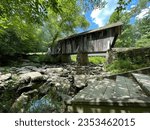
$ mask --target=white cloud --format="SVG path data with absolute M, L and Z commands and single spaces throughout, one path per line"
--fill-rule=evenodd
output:
M 94 23 L 98 24 L 99 27 L 103 26 L 108 22 L 109 18 L 114 11 L 117 5 L 118 0 L 106 0 L 107 4 L 105 7 L 106 8 L 104 8 L 100 10 L 101 9 L 94 9 L 91 14 L 92 15 L 90 15 Z
M 131 9 L 137 6 L 135 5 L 131 5 L 130 9 L 131 7 Z
M 136 17 L 136 19 L 140 20 L 141 19 L 142 19 L 147 16 L 149 15 L 150 9 L 150 5 L 149 7 L 142 10 L 141 11 Z

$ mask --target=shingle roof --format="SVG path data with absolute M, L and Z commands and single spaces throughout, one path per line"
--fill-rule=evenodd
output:
M 57 40 L 60 41 L 65 40 L 76 37 L 84 35 L 91 33 L 97 32 L 111 28 L 119 26 L 122 26 L 124 24 L 121 22 L 116 22 L 118 23 L 109 24 L 105 26 L 101 27 L 98 29 L 91 30 L 80 33 L 76 34 L 74 34 L 65 38 Z

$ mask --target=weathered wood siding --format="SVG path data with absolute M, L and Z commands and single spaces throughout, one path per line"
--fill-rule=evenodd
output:
M 75 36 L 69 37 L 65 39 L 59 40 L 55 46 L 55 47 L 52 48 L 52 53 L 50 54 L 68 54 L 85 53 L 95 53 L 104 52 L 110 49 L 113 45 L 114 44 L 117 37 L 121 32 L 121 25 L 118 25 L 118 26 L 107 28 L 102 30 L 92 31 L 94 32 L 89 32 L 84 34 L 80 34 Z

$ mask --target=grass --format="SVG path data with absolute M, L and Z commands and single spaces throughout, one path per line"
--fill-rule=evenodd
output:
M 106 58 L 104 57 L 96 56 L 93 56 L 89 57 L 89 62 L 97 65 L 100 64 L 102 64 L 106 62 Z M 71 60 L 74 62 L 76 62 L 76 59 L 77 55 L 71 55 Z
M 76 62 L 76 59 L 77 55 L 71 55 L 71 60 L 72 62 Z
M 89 62 L 90 62 L 94 64 L 102 64 L 106 62 L 106 58 L 98 56 L 91 56 L 93 57 L 89 57 Z

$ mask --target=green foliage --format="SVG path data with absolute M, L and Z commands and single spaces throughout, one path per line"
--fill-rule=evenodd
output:
M 144 63 L 143 64 L 142 59 L 138 59 L 140 60 L 142 60 L 137 62 L 137 63 L 128 58 L 125 59 L 119 59 L 114 61 L 110 64 L 106 66 L 106 70 L 111 72 L 114 73 L 120 73 L 129 71 L 137 69 L 144 67 L 148 67 L 150 64 L 150 63 Z
M 150 33 L 147 34 L 142 36 L 141 39 L 137 40 L 136 42 L 136 46 L 139 47 L 150 47 Z
M 111 23 L 119 21 L 123 22 L 124 25 L 123 26 L 122 33 L 118 38 L 116 42 L 116 47 L 142 47 L 149 46 L 148 39 L 149 41 L 149 37 L 148 34 L 150 31 L 150 13 L 147 13 L 147 16 L 141 19 L 136 19 L 135 23 L 134 24 L 130 24 L 130 20 L 141 12 L 141 10 L 147 8 L 147 2 L 148 4 L 149 0 L 139 0 L 137 5 L 133 8 L 132 8 L 127 11 L 123 11 L 125 6 L 129 3 L 127 2 L 126 4 L 124 0 L 120 0 L 119 2 L 120 4 L 118 5 L 122 5 L 122 3 L 124 7 L 119 10 L 118 10 L 119 8 L 116 9 L 116 10 L 111 16 L 109 20 L 109 23 Z
M 135 69 L 134 68 L 134 66 L 133 66 L 131 61 L 129 60 L 123 60 L 119 59 L 121 60 L 116 60 L 111 63 L 111 64 L 106 67 L 107 69 L 107 71 L 111 71 L 112 73 L 125 72 L 129 70 Z
M 107 4 L 106 0 L 79 0 L 76 2 L 79 2 L 80 6 L 86 11 L 91 9 L 100 8 L 100 9 L 105 7 L 106 3 Z
M 105 57 L 95 56 L 91 56 L 93 57 L 89 57 L 89 62 L 93 63 L 94 64 L 102 64 L 106 62 L 106 58 Z
M 65 37 L 72 34 L 76 32 L 76 28 L 80 27 L 81 28 L 85 29 L 89 24 L 82 13 L 83 11 L 82 7 L 80 7 L 77 1 L 78 0 L 72 0 L 69 2 L 66 0 L 37 0 L 33 1 L 27 0 L 21 1 L 17 0 L 11 1 L 12 0 L 4 1 L 6 0 L 1 0 L 0 3 L 0 55 L 13 55 L 17 53 L 26 53 L 33 52 L 46 51 L 49 45 L 51 44 L 51 45 L 55 44 L 58 39 Z M 93 0 L 92 2 L 94 4 L 95 4 Z M 101 2 L 100 0 L 99 3 Z
M 40 43 L 35 40 L 35 39 L 31 37 L 29 39 L 29 37 L 26 39 L 24 39 L 17 35 L 15 31 L 11 29 L 8 29 L 4 31 L 6 32 L 1 35 L 0 36 L 0 54 L 5 55 L 13 55 L 17 53 L 17 54 L 22 53 L 34 52 L 38 51 L 38 48 L 40 51 L 40 45 L 39 45 Z
M 77 60 L 76 61 L 77 55 L 71 55 L 71 61 L 76 62 Z
M 1 0 L 0 3 L 0 16 L 5 17 L 12 17 L 16 16 L 16 15 L 21 17 L 24 21 L 31 22 L 31 23 L 34 22 L 40 23 L 41 22 L 47 18 L 48 9 L 50 8 L 51 9 L 55 12 L 61 12 L 61 6 L 59 6 L 60 2 L 64 1 L 62 0 L 46 0 L 48 1 L 42 0 L 33 0 L 35 1 L 27 0 L 6 0 Z
M 12 82 L 10 83 L 9 83 L 6 90 L 4 91 L 1 90 L 0 95 L 0 112 L 2 113 L 6 112 L 4 113 L 9 112 L 10 112 L 10 105 L 11 107 L 13 103 L 14 103 L 16 95 L 16 90 L 12 89 L 12 87 L 14 83 Z
M 105 63 L 106 62 L 106 58 L 105 57 L 95 56 L 89 56 L 88 58 L 90 63 L 96 64 L 96 65 Z M 72 55 L 71 58 L 72 61 L 75 62 L 76 62 L 76 58 L 77 56 L 76 55 Z
M 132 1 L 130 0 L 118 0 L 118 4 L 117 2 L 118 5 L 116 9 L 117 12 L 119 13 L 126 9 L 126 6 Z
M 89 25 L 89 24 L 85 19 L 81 12 L 82 11 L 80 7 L 76 5 L 76 1 L 74 0 L 71 3 L 66 1 L 64 1 L 61 5 L 63 13 L 60 15 L 56 13 L 51 10 L 49 10 L 48 15 L 48 20 L 44 22 L 43 26 L 41 26 L 41 34 L 40 36 L 43 42 L 52 45 L 54 45 L 58 39 L 60 39 L 70 35 L 76 32 L 76 28 L 78 28 L 79 27 L 84 29 L 88 27 Z M 69 6 L 69 11 L 68 9 Z
M 116 42 L 116 46 L 119 47 L 134 47 L 135 45 L 135 40 L 134 36 L 135 38 L 134 33 L 134 26 L 130 25 L 127 26 L 127 24 L 124 30 L 120 36 L 118 38 Z
M 120 19 L 119 13 L 116 11 L 114 11 L 110 17 L 109 20 L 110 25 L 112 23 L 118 22 Z
M 94 7 L 102 8 L 106 4 L 105 0 L 69 0 L 71 1 L 65 0 L 28 0 L 1 0 L 0 3 L 0 16 L 5 17 L 13 17 L 17 15 L 18 16 L 25 21 L 29 23 L 43 23 L 48 17 L 49 10 L 51 10 L 56 13 L 60 15 L 67 13 L 65 11 L 66 10 L 68 11 L 74 9 L 75 6 L 76 9 L 77 5 L 83 6 L 81 7 L 85 9 L 90 8 L 96 8 Z M 74 5 L 76 5 L 72 8 L 69 6 L 68 7 L 66 5 Z M 65 5 L 68 8 L 64 10 Z

